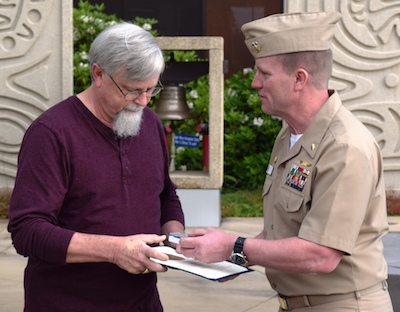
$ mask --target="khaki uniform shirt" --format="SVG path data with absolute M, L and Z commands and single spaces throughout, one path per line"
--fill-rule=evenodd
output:
M 324 274 L 289 274 L 266 268 L 266 273 L 273 289 L 285 296 L 342 294 L 364 289 L 374 285 L 387 278 L 387 265 L 383 256 L 382 236 L 388 232 L 387 214 L 382 162 L 380 149 L 371 133 L 350 111 L 343 106 L 336 92 L 332 92 L 330 97 L 296 144 L 289 150 L 290 130 L 287 126 L 283 127 L 276 140 L 272 153 L 263 190 L 264 202 L 264 239 L 273 240 L 297 236 L 302 239 L 343 251 L 344 255 L 338 266 L 333 272 Z M 289 250 L 287 257 L 291 257 Z

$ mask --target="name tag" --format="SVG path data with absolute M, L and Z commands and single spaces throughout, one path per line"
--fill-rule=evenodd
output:
M 268 164 L 267 170 L 266 171 L 267 175 L 272 175 L 274 168 L 271 164 Z

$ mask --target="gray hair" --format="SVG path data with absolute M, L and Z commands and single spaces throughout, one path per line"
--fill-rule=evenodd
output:
M 89 54 L 90 65 L 96 63 L 108 74 L 113 75 L 122 72 L 125 79 L 140 81 L 144 81 L 161 74 L 164 70 L 165 64 L 162 51 L 153 35 L 139 26 L 127 22 L 123 22 L 109 27 L 102 31 L 93 42 L 90 49 Z
M 314 51 L 296 52 L 279 55 L 277 56 L 280 61 L 283 70 L 288 74 L 293 73 L 297 68 L 302 67 L 311 75 L 311 83 L 318 89 L 324 89 L 328 87 L 328 83 L 332 73 L 333 59 L 332 52 L 329 48 L 328 50 L 318 51 Z

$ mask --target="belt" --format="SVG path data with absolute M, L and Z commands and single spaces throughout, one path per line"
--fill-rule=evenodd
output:
M 294 309 L 325 304 L 332 302 L 351 298 L 355 298 L 359 299 L 363 296 L 377 291 L 383 289 L 387 289 L 387 281 L 385 280 L 371 287 L 362 290 L 349 293 L 345 294 L 325 295 L 309 295 L 288 297 L 278 294 L 278 298 L 281 309 L 285 311 L 290 311 Z

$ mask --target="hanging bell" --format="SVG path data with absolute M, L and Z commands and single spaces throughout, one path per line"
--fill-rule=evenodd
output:
M 156 104 L 156 108 L 155 111 L 159 118 L 163 120 L 180 120 L 189 119 L 194 117 L 194 113 L 190 110 L 187 104 L 186 99 L 185 88 L 180 85 L 166 85 L 163 90 L 160 94 L 160 97 Z

